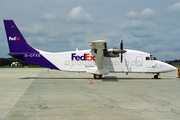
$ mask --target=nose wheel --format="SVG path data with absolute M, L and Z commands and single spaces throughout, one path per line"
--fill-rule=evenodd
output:
M 154 74 L 154 79 L 161 79 L 157 76 L 159 76 L 159 74 L 158 72 L 155 76 Z

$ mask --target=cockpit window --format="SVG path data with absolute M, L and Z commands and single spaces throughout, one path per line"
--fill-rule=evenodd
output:
M 158 59 L 154 57 L 154 60 L 156 60 Z
M 146 60 L 158 60 L 156 58 L 151 56 L 152 57 L 146 57 Z
M 149 60 L 150 58 L 151 57 L 146 57 L 146 60 Z

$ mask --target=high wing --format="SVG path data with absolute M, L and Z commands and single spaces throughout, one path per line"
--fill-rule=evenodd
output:
M 103 58 L 106 57 L 119 57 L 119 54 L 121 54 L 121 64 L 122 62 L 122 58 L 123 60 L 122 54 L 126 52 L 126 50 L 123 50 L 123 44 L 121 40 L 120 49 L 114 47 L 113 49 L 109 49 L 108 51 L 107 46 L 107 45 L 106 41 L 102 40 L 97 40 L 95 41 L 89 42 L 91 48 L 91 52 L 92 51 L 97 54 L 96 56 L 97 70 L 98 68 L 97 72 L 92 72 L 91 69 L 87 71 L 89 72 L 87 73 L 93 73 L 95 75 L 99 75 L 108 74 L 109 72 L 110 71 L 106 68 L 104 68 L 104 62 Z
M 97 40 L 95 41 L 89 42 L 90 46 L 93 52 L 94 51 L 96 54 L 97 52 L 97 65 L 98 69 L 104 69 L 103 60 L 104 55 L 104 51 L 107 51 L 107 48 L 106 41 L 102 40 Z
M 126 50 L 123 50 L 123 46 L 122 48 L 123 44 L 121 40 L 120 48 L 121 49 L 119 49 L 115 47 L 113 49 L 109 50 L 107 49 L 107 45 L 106 41 L 102 40 L 97 40 L 95 41 L 89 42 L 92 52 L 93 50 L 96 54 L 97 52 L 97 63 L 98 69 L 104 69 L 103 62 L 103 57 L 119 57 L 119 54 L 121 54 L 121 62 L 122 60 L 122 54 L 126 52 Z

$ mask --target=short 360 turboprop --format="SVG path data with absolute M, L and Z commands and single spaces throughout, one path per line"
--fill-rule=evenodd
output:
M 159 61 L 154 57 L 148 53 L 143 52 L 134 50 L 124 49 L 123 48 L 123 42 L 121 41 L 120 45 L 120 49 L 116 48 L 111 49 L 107 49 L 107 45 L 105 41 L 103 40 L 98 40 L 90 42 L 89 42 L 91 50 L 83 50 L 79 51 L 63 52 L 53 53 L 42 51 L 32 47 L 27 43 L 22 35 L 13 21 L 14 20 L 4 20 L 4 22 L 7 38 L 8 43 L 10 52 L 9 55 L 13 57 L 30 63 L 39 65 L 45 67 L 58 70 L 71 71 L 82 72 L 86 72 L 94 75 L 94 78 L 98 79 L 102 77 L 102 75 L 105 75 L 111 72 L 122 73 L 150 73 L 155 74 L 153 78 L 158 78 L 158 74 L 176 70 L 176 68 L 170 65 L 163 62 Z

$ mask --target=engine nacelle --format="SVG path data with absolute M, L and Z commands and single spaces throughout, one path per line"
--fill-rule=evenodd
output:
M 122 50 L 117 48 L 113 48 L 113 50 L 109 51 L 104 51 L 104 57 L 119 57 L 119 53 L 123 53 L 128 52 L 126 50 Z

